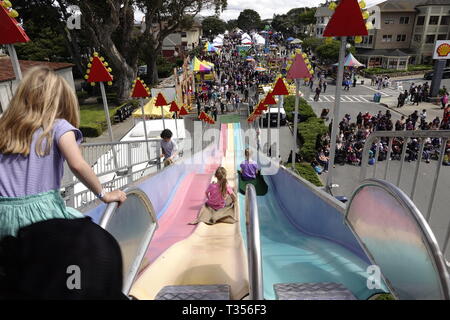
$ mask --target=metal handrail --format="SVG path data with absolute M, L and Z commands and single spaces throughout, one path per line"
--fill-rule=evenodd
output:
M 404 139 L 402 152 L 400 162 L 401 160 L 399 175 L 398 173 L 396 186 L 399 188 L 403 172 L 404 160 L 406 153 L 408 139 L 413 138 L 420 138 L 419 152 L 420 152 L 413 181 L 412 191 L 410 197 L 413 201 L 415 193 L 417 181 L 417 177 L 419 173 L 419 168 L 421 161 L 423 148 L 426 138 L 438 138 L 442 139 L 438 166 L 437 167 L 427 211 L 426 216 L 427 221 L 429 221 L 435 197 L 436 189 L 438 184 L 439 174 L 441 169 L 446 146 L 447 142 L 450 138 L 450 130 L 424 130 L 422 131 L 373 131 L 368 137 L 365 143 L 363 151 L 363 156 L 361 164 L 360 181 L 361 182 L 365 180 L 367 175 L 368 162 L 369 158 L 369 150 L 372 146 L 373 142 L 380 138 L 389 138 L 389 156 L 391 152 L 392 142 L 394 138 L 402 138 Z M 375 177 L 377 165 L 378 147 L 375 153 L 374 176 Z M 387 157 L 387 163 L 384 176 L 386 179 L 391 159 Z
M 246 212 L 247 245 L 248 253 L 248 261 L 249 283 L 250 288 L 249 293 L 250 300 L 264 300 L 263 291 L 262 261 L 261 254 L 259 219 L 256 197 L 256 191 L 254 185 L 250 184 L 247 184 L 246 189 Z
M 128 273 L 124 275 L 123 288 L 123 292 L 127 295 L 130 291 L 136 277 L 138 273 L 143 259 L 147 251 L 152 238 L 158 226 L 158 222 L 156 213 L 151 202 L 145 193 L 141 190 L 137 188 L 127 188 L 123 191 L 127 194 L 127 197 L 134 195 L 138 197 L 144 205 L 151 219 L 151 223 L 140 246 L 137 251 L 137 254 Z M 114 216 L 114 214 L 118 208 L 118 202 L 114 202 L 107 205 L 99 224 L 103 228 L 108 231 L 108 227 Z
M 384 190 L 400 203 L 403 208 L 410 212 L 425 237 L 427 247 L 433 259 L 432 263 L 434 264 L 438 272 L 442 287 L 444 297 L 450 300 L 450 288 L 449 275 L 447 269 L 448 262 L 444 258 L 443 253 L 440 249 L 437 241 L 430 227 L 420 211 L 406 193 L 393 184 L 387 181 L 372 178 L 364 180 L 362 184 L 355 190 L 350 200 L 345 213 L 345 220 L 347 224 L 360 243 L 365 252 L 372 262 L 375 262 L 372 255 L 363 242 L 362 244 L 360 238 L 356 233 L 352 225 L 348 221 L 347 216 L 351 208 L 353 200 L 361 189 L 368 186 L 375 186 Z M 391 292 L 395 294 L 395 291 L 390 283 L 389 279 L 384 279 Z

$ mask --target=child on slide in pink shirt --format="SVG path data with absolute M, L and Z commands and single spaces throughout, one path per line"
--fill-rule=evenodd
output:
M 206 191 L 207 202 L 206 203 L 207 206 L 217 211 L 218 210 L 224 208 L 226 203 L 225 201 L 228 195 L 231 196 L 233 203 L 236 201 L 236 197 L 231 187 L 228 185 L 226 177 L 227 173 L 225 168 L 220 167 L 215 171 L 215 176 L 217 179 L 217 183 L 211 183 L 208 187 Z

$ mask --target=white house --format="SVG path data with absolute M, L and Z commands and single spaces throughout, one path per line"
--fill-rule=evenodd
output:
M 334 12 L 329 9 L 327 8 L 329 7 L 318 7 L 315 14 L 316 20 L 316 24 L 314 32 L 316 38 L 323 38 L 323 34 L 326 27 Z
M 13 95 L 18 85 L 9 56 L 5 55 L 0 56 L 0 114 L 6 110 Z M 73 64 L 35 61 L 21 60 L 19 61 L 22 73 L 23 74 L 32 67 L 42 65 L 47 66 L 66 79 L 75 91 L 75 86 L 72 71 Z

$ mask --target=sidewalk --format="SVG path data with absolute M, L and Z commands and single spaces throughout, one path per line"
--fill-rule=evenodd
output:
M 427 113 L 427 121 L 431 121 L 437 117 L 442 119 L 443 115 L 443 111 L 440 104 L 438 105 L 432 103 L 424 102 L 419 103 L 419 105 L 413 105 L 409 102 L 402 107 L 398 108 L 397 107 L 398 102 L 397 97 L 382 97 L 381 100 L 380 105 L 386 106 L 385 107 L 403 115 L 406 117 L 410 115 L 417 110 L 420 112 L 425 109 Z
M 130 117 L 122 122 L 116 123 L 117 124 L 112 124 L 112 129 L 113 133 L 114 141 L 120 141 L 129 131 L 134 125 L 133 117 L 131 115 Z M 107 143 L 111 142 L 110 139 L 108 130 L 106 130 L 99 136 L 94 138 L 86 137 L 84 143 Z

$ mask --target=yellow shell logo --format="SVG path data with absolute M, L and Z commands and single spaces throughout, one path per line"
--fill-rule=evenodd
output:
M 443 43 L 445 44 L 441 44 L 437 49 L 437 52 L 439 57 L 447 57 L 450 52 L 450 44 L 446 43 Z

